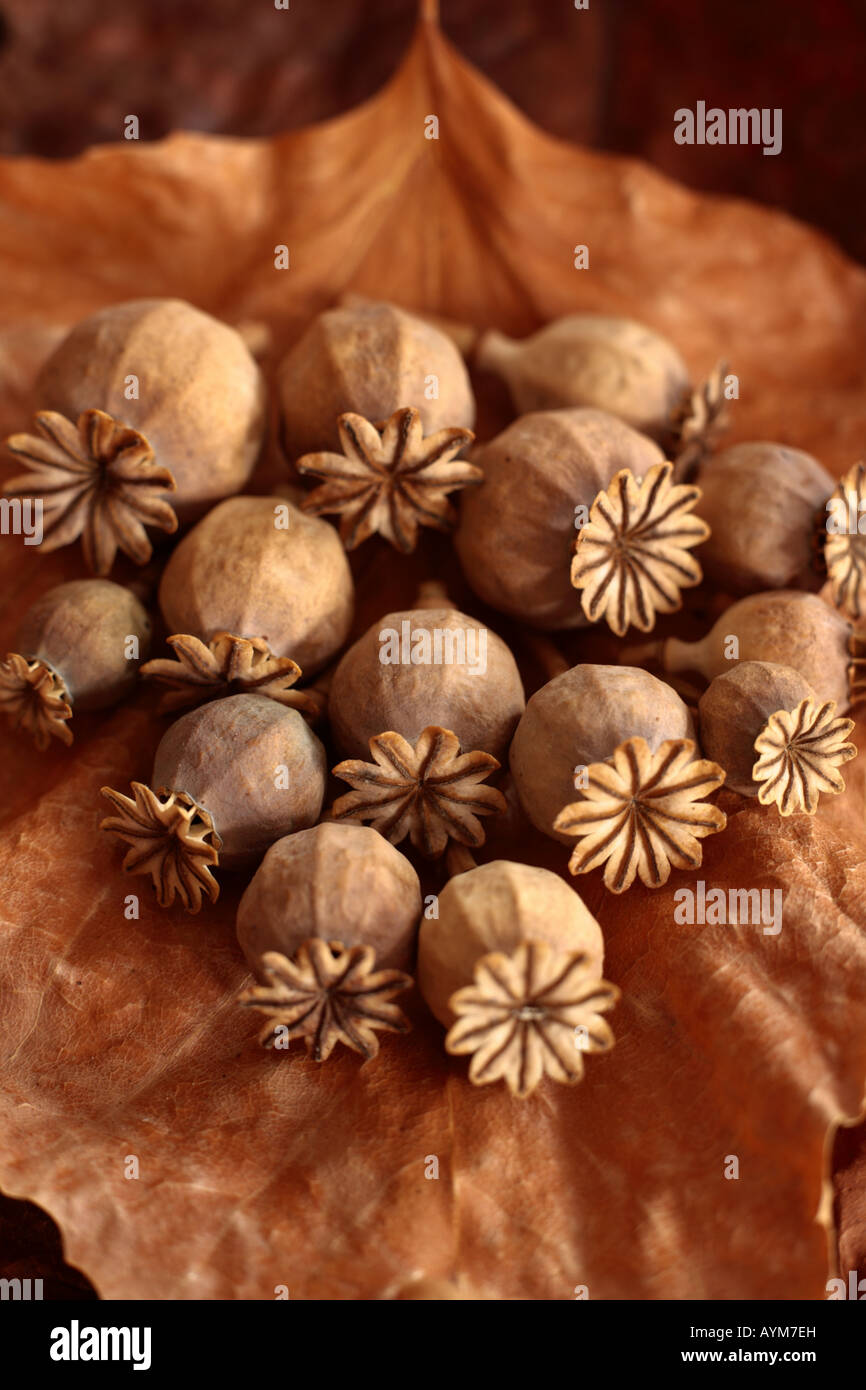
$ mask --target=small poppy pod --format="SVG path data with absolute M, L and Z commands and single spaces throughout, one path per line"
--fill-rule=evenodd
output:
M 837 768 L 857 755 L 855 746 L 845 741 L 854 726 L 852 720 L 836 717 L 836 705 L 831 701 L 822 703 L 806 680 L 790 667 L 772 663 L 745 661 L 713 679 L 699 702 L 701 737 L 705 752 L 725 768 L 727 787 L 743 796 L 758 797 L 762 804 L 775 804 L 782 815 L 816 812 L 820 795 L 844 792 L 845 783 Z
M 213 503 L 241 490 L 251 475 L 264 438 L 266 423 L 266 391 L 263 376 L 241 336 L 232 328 L 181 299 L 140 299 L 108 306 L 79 322 L 49 357 L 38 376 L 35 395 L 39 405 L 72 420 L 94 408 L 144 435 L 159 466 L 169 470 L 175 483 L 170 502 L 181 521 L 192 520 Z
M 385 731 L 397 733 L 415 746 L 428 726 L 438 726 L 453 733 L 462 749 L 497 755 L 506 748 L 526 703 L 517 664 L 505 642 L 479 622 L 447 605 L 388 613 L 345 652 L 334 673 L 329 694 L 329 717 L 335 744 L 344 757 L 365 759 L 371 741 Z
M 697 480 L 702 491 L 694 510 L 709 525 L 711 533 L 700 553 L 706 577 L 732 595 L 788 588 L 816 590 L 821 586 L 820 541 L 826 518 L 826 504 L 834 489 L 834 481 L 818 461 L 805 452 L 774 443 L 740 443 L 710 457 L 699 471 Z
M 667 673 L 695 673 L 708 682 L 732 668 L 736 662 L 758 662 L 790 666 L 811 686 L 820 702 L 833 701 L 842 712 L 862 697 L 864 664 L 859 643 L 848 621 L 817 595 L 794 590 L 774 590 L 745 597 L 727 608 L 704 638 L 691 643 L 672 637 L 662 642 L 647 644 L 624 653 L 624 657 L 659 660 Z
M 200 706 L 176 721 L 163 736 L 155 755 L 151 787 L 134 782 L 132 799 L 105 787 L 101 791 L 120 813 L 103 821 L 100 827 L 130 845 L 123 866 L 126 872 L 150 874 L 161 906 L 170 906 L 177 895 L 189 912 L 199 911 L 203 892 L 216 902 L 219 889 L 211 871 L 217 867 L 233 869 L 254 863 L 276 839 L 313 824 L 320 814 L 328 771 L 324 748 L 298 711 L 258 695 L 241 694 Z
M 378 1051 L 377 1030 L 406 1031 L 409 1025 L 390 998 L 408 986 L 422 904 L 418 878 L 410 863 L 376 831 L 362 826 L 326 823 L 280 839 L 269 849 L 242 898 L 237 915 L 237 936 L 251 967 L 265 983 L 244 991 L 239 1001 L 264 1013 L 269 1020 L 260 1039 L 267 1046 L 303 1036 L 315 1060 L 325 1060 L 338 1041 L 370 1058 Z
M 105 579 L 90 579 L 68 582 L 50 589 L 25 612 L 14 638 L 15 649 L 0 664 L 0 707 L 15 728 L 22 728 L 32 735 L 38 749 L 46 750 L 53 736 L 70 745 L 74 739 L 70 724 L 73 712 L 103 709 L 115 704 L 134 690 L 138 667 L 149 651 L 152 624 L 143 606 L 128 589 Z
M 587 624 L 579 594 L 571 583 L 571 565 L 576 538 L 595 501 L 620 471 L 628 470 L 635 477 L 643 477 L 654 466 L 665 462 L 657 444 L 613 416 L 597 410 L 563 409 L 526 414 L 471 455 L 484 474 L 484 482 L 460 495 L 460 519 L 454 540 L 462 568 L 475 593 L 494 608 L 540 629 L 571 628 Z
M 677 693 L 662 680 L 637 667 L 580 664 L 554 677 L 530 698 L 514 736 L 509 755 L 511 773 L 524 811 L 536 828 L 552 838 L 567 842 L 570 836 L 554 830 L 554 822 L 565 806 L 575 801 L 575 792 L 591 765 L 611 759 L 619 746 L 632 737 L 644 738 L 653 753 L 667 740 L 696 740 L 694 724 L 690 711 Z
M 859 624 L 866 614 L 866 500 L 866 464 L 859 461 L 839 481 L 827 502 L 822 541 L 822 559 L 827 573 L 834 604 L 855 624 Z
M 386 302 L 357 301 L 319 314 L 284 359 L 278 370 L 277 387 L 281 406 L 283 442 L 289 457 L 339 448 L 338 417 L 349 411 L 370 421 L 385 421 L 402 407 L 417 407 L 425 436 L 450 427 L 473 428 L 475 404 L 465 363 L 451 339 L 430 323 Z M 430 377 L 435 379 L 438 393 L 431 398 Z
M 526 339 L 516 341 L 495 330 L 482 335 L 474 357 L 478 367 L 495 372 L 505 379 L 517 410 L 523 413 L 567 407 L 588 407 L 614 415 L 646 434 L 663 439 L 669 428 L 672 414 L 683 399 L 689 387 L 689 372 L 674 346 L 651 329 L 629 319 L 582 313 L 557 319 Z
M 212 510 L 178 545 L 165 568 L 158 595 L 166 626 L 171 634 L 190 635 L 210 643 L 220 632 L 264 641 L 274 657 L 291 657 L 308 676 L 323 665 L 343 646 L 353 617 L 354 587 L 346 555 L 335 530 L 328 523 L 305 514 L 282 497 L 244 496 L 227 500 Z
M 619 993 L 601 977 L 604 948 L 600 927 L 577 894 L 552 871 L 499 859 L 455 875 L 438 896 L 438 918 L 423 919 L 419 936 L 418 985 L 431 1012 L 449 1031 L 445 1048 L 455 1054 L 472 1054 L 469 1079 L 478 1085 L 504 1079 L 513 1094 L 528 1096 L 545 1074 L 572 1084 L 583 1076 L 583 1052 L 608 1050 L 614 1039 L 600 1014 L 613 1006 Z

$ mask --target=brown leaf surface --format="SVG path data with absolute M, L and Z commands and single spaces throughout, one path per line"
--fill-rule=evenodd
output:
M 242 883 L 227 876 L 219 903 L 194 920 L 143 897 L 139 922 L 123 918 L 124 895 L 134 889 L 97 835 L 100 786 L 144 777 L 163 726 L 145 693 L 128 707 L 80 722 L 74 751 L 43 757 L 4 735 L 0 774 L 0 1187 L 39 1202 L 59 1221 L 67 1254 L 108 1298 L 271 1298 L 280 1283 L 296 1298 L 376 1298 L 419 1274 L 435 1280 L 460 1274 L 480 1295 L 569 1300 L 580 1283 L 596 1298 L 822 1298 L 830 1266 L 827 1155 L 835 1124 L 860 1112 L 866 1071 L 864 773 L 852 762 L 845 794 L 791 823 L 723 793 L 729 829 L 707 841 L 700 876 L 713 886 L 784 888 L 784 926 L 777 937 L 753 927 L 681 927 L 673 923 L 673 893 L 692 879 L 679 871 L 656 893 L 637 886 L 620 904 L 589 874 L 580 886 L 609 940 L 605 974 L 624 994 L 611 1022 L 618 1041 L 574 1091 L 546 1086 L 522 1104 L 498 1087 L 471 1089 L 463 1060 L 445 1057 L 441 1031 L 409 995 L 416 1030 L 406 1039 L 388 1037 L 370 1065 L 337 1053 L 324 1065 L 258 1050 L 253 1020 L 232 1002 L 246 975 L 232 922 Z M 312 311 L 350 289 L 515 333 L 574 308 L 633 314 L 673 337 L 697 376 L 724 354 L 742 381 L 730 438 L 776 438 L 812 450 L 837 474 L 854 461 L 866 422 L 866 277 L 813 231 L 760 208 L 690 194 L 640 165 L 573 149 L 534 131 L 427 26 L 384 93 L 346 118 L 265 143 L 179 135 L 153 147 L 107 146 L 68 164 L 1 163 L 0 428 L 14 431 L 29 419 L 28 383 L 59 327 L 107 302 L 143 294 L 179 295 L 229 320 L 267 323 L 278 355 Z M 1 646 L 10 641 L 17 610 L 55 582 L 80 575 L 76 555 L 36 556 L 0 538 Z M 377 550 L 362 562 L 360 610 L 369 621 L 413 571 Z M 520 831 L 514 851 L 564 869 L 568 850 Z M 593 248 L 590 274 L 571 269 L 576 240 Z M 486 857 L 507 849 L 509 822 L 491 834 Z M 273 270 L 273 246 L 287 243 L 293 269 Z M 439 115 L 440 141 L 424 140 L 424 116 Z M 740 1158 L 739 1181 L 724 1180 L 726 1154 Z M 139 1157 L 140 1179 L 124 1179 L 126 1155 Z M 428 1154 L 439 1156 L 439 1181 L 423 1177 Z

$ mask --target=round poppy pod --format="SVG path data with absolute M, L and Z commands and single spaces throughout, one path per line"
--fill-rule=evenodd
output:
M 699 701 L 700 733 L 704 752 L 726 770 L 726 788 L 747 796 L 758 796 L 759 785 L 752 777 L 757 758 L 755 742 L 771 715 L 780 710 L 792 711 L 805 699 L 814 698 L 814 690 L 795 669 L 775 663 L 747 661 L 741 662 L 714 678 Z
M 727 786 L 744 796 L 758 797 L 763 805 L 776 804 L 781 815 L 815 814 L 821 797 L 845 791 L 845 782 L 839 769 L 858 754 L 856 746 L 846 741 L 854 728 L 853 720 L 838 717 L 835 703 L 819 700 L 811 686 L 796 670 L 779 664 L 744 661 L 714 678 L 698 703 L 704 750 L 725 769 Z
M 510 747 L 510 768 L 523 810 L 538 830 L 564 843 L 571 837 L 553 830 L 553 823 L 564 807 L 576 800 L 575 770 L 609 759 L 624 740 L 643 737 L 653 753 L 669 739 L 695 739 L 694 723 L 686 704 L 668 684 L 644 670 L 632 667 L 585 664 L 574 667 L 553 678 L 530 698 Z
M 542 630 L 585 626 L 580 594 L 572 585 L 570 570 L 575 538 L 598 494 L 608 487 L 617 472 L 627 469 L 640 478 L 654 465 L 665 461 L 661 449 L 651 440 L 614 417 L 597 410 L 562 409 L 524 415 L 471 457 L 485 474 L 483 484 L 461 494 L 459 525 L 454 539 L 462 568 L 475 593 L 494 608 Z
M 485 955 L 496 952 L 510 954 L 526 941 L 539 941 L 566 952 L 583 952 L 600 977 L 604 954 L 602 930 L 577 893 L 550 870 L 498 859 L 454 876 L 439 893 L 437 919 L 422 919 L 418 955 L 418 986 L 432 1014 L 447 1028 L 455 1021 L 450 1001 L 455 991 L 471 984 L 476 963 Z
M 826 521 L 826 505 L 836 483 L 816 459 L 804 452 L 775 443 L 741 443 L 710 457 L 697 476 L 701 493 L 694 510 L 712 529 L 700 553 L 706 578 L 734 595 L 784 588 L 818 589 L 823 581 L 815 565 L 816 516 Z
M 376 967 L 409 971 L 415 956 L 415 940 L 422 907 L 419 879 L 410 862 L 379 833 L 367 826 L 326 823 L 284 837 L 271 846 L 240 901 L 236 926 L 238 939 L 252 970 L 257 970 L 265 953 L 275 951 L 289 957 L 309 938 L 340 942 L 343 947 L 368 946 L 374 948 Z
M 171 634 L 191 634 L 207 642 L 222 630 L 242 637 L 265 639 L 273 655 L 291 657 L 307 675 L 323 665 L 343 646 L 351 624 L 355 593 L 348 561 L 336 531 L 326 522 L 307 515 L 281 497 L 244 496 L 227 500 L 215 508 L 180 541 L 164 570 L 158 597 L 167 628 Z
M 385 421 L 402 407 L 417 407 L 425 436 L 444 428 L 462 427 L 471 429 L 475 419 L 475 406 L 467 369 L 453 341 L 428 322 L 385 302 L 366 301 L 328 310 L 318 315 L 282 362 L 277 377 L 285 449 L 291 458 L 315 452 L 339 449 L 337 416 L 351 411 L 372 422 Z M 437 395 L 430 393 L 431 381 L 436 383 Z
M 108 580 L 88 579 L 68 582 L 46 592 L 25 613 L 16 632 L 15 649 L 29 660 L 42 660 L 60 676 L 77 709 L 92 710 L 108 708 L 133 690 L 141 660 L 147 656 L 151 637 L 151 622 L 142 604 L 130 590 Z
M 347 650 L 336 669 L 329 693 L 329 718 L 336 747 L 344 758 L 367 758 L 370 739 L 386 731 L 395 731 L 414 745 L 428 726 L 435 725 L 453 731 L 464 751 L 482 751 L 497 756 L 506 748 L 525 706 L 524 693 L 518 667 L 508 647 L 494 632 L 451 607 L 426 608 L 388 613 Z
M 118 702 L 135 688 L 138 668 L 149 652 L 152 624 L 141 602 L 127 589 L 108 580 L 90 579 L 69 582 L 48 590 L 24 613 L 15 635 L 13 651 L 0 661 L 0 711 L 6 713 L 14 727 L 21 727 L 33 736 L 36 746 L 44 751 L 53 736 L 68 744 L 74 739 L 69 725 L 74 711 L 104 709 Z
M 313 824 L 321 811 L 327 776 L 327 762 L 324 748 L 299 712 L 261 696 L 243 694 L 205 704 L 177 720 L 165 733 L 156 752 L 151 785 L 186 795 L 210 815 L 220 840 L 219 861 L 222 867 L 234 868 L 253 862 L 278 838 Z
M 169 469 L 177 486 L 169 499 L 181 522 L 196 518 L 216 501 L 240 491 L 249 479 L 263 442 L 266 426 L 266 392 L 262 373 L 236 330 L 180 299 L 142 299 L 109 306 L 78 322 L 46 361 L 37 380 L 36 399 L 41 409 L 55 410 L 73 422 L 84 412 L 95 408 L 142 433 L 154 451 L 156 463 Z
M 645 433 L 661 438 L 670 427 L 671 415 L 689 388 L 689 373 L 679 353 L 666 339 L 640 323 L 623 318 L 582 313 L 557 319 L 526 339 L 514 340 L 494 330 L 484 334 L 476 351 L 476 365 L 501 375 L 507 383 L 516 408 L 523 413 L 566 407 L 587 407 L 613 414 Z
M 775 590 L 747 596 L 725 610 L 709 632 L 695 643 L 673 638 L 639 649 L 640 656 L 659 655 L 665 670 L 674 673 L 696 672 L 708 682 L 732 668 L 736 662 L 767 662 L 791 667 L 812 687 L 819 701 L 833 700 L 843 713 L 851 702 L 853 682 L 862 680 L 863 660 L 851 649 L 852 629 L 849 622 L 815 594 L 789 590 Z

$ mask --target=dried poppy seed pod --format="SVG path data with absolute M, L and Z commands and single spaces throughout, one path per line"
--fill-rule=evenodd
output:
M 394 731 L 386 731 L 369 741 L 373 763 L 350 759 L 334 767 L 332 771 L 354 789 L 336 800 L 330 813 L 336 821 L 370 821 L 375 829 L 395 845 L 409 836 L 413 845 L 429 858 L 441 855 L 451 842 L 477 847 L 486 840 L 480 817 L 506 810 L 505 798 L 494 788 L 480 785 L 501 766 L 495 758 L 478 750 L 462 751 L 454 732 L 433 726 L 426 728 L 414 746 Z
M 132 799 L 105 787 L 101 791 L 120 813 L 103 821 L 100 827 L 131 846 L 122 865 L 127 873 L 150 873 L 160 906 L 170 906 L 177 894 L 188 911 L 199 911 L 203 891 L 215 902 L 220 891 L 211 869 L 243 867 L 257 860 L 276 839 L 313 824 L 320 814 L 328 769 L 324 749 L 299 712 L 260 696 L 243 694 L 208 703 L 186 714 L 169 728 L 156 749 L 151 788 L 134 782 Z
M 583 1077 L 583 1053 L 608 1050 L 614 1042 L 609 1027 L 600 1015 L 615 1004 L 619 992 L 601 977 L 604 948 L 600 927 L 576 893 L 551 871 L 501 859 L 458 873 L 439 894 L 437 919 L 423 919 L 419 938 L 418 985 L 432 1013 L 449 1030 L 445 1048 L 453 1054 L 472 1053 L 469 1075 L 475 1085 L 504 1079 L 513 1095 L 529 1095 L 546 1074 L 571 1085 Z
M 15 434 L 5 441 L 10 452 L 24 460 L 31 471 L 9 480 L 3 488 L 7 495 L 34 498 L 44 514 L 40 546 L 46 554 L 81 538 L 83 557 L 90 572 L 102 577 L 110 572 L 119 549 L 137 564 L 145 564 L 154 552 L 147 527 L 171 533 L 177 530 L 178 518 L 166 495 L 177 491 L 173 473 L 155 461 L 153 449 L 144 435 L 96 408 L 83 411 L 75 422 L 52 410 L 36 413 L 34 434 Z
M 157 658 L 141 667 L 141 676 L 166 686 L 158 707 L 158 713 L 167 713 L 233 694 L 246 693 L 263 695 L 300 710 L 314 722 L 321 716 L 326 702 L 325 696 L 316 691 L 294 690 L 295 683 L 303 676 L 301 670 L 291 658 L 274 657 L 263 638 L 241 638 L 229 633 L 220 632 L 207 644 L 188 634 L 176 635 L 166 640 L 175 654 L 175 659 Z
M 818 596 L 798 591 L 779 590 L 747 596 L 727 609 L 703 638 L 693 643 L 673 638 L 624 651 L 623 659 L 660 661 L 667 673 L 698 673 L 708 682 L 731 668 L 737 661 L 767 662 L 792 667 L 810 684 L 820 701 L 832 700 L 843 713 L 859 694 L 864 665 L 849 623 Z
M 402 407 L 413 406 L 419 410 L 425 436 L 452 427 L 471 429 L 475 419 L 475 406 L 467 371 L 454 342 L 430 324 L 388 303 L 370 301 L 325 311 L 318 316 L 283 361 L 278 372 L 277 386 L 282 409 L 284 446 L 290 457 L 339 448 L 337 418 L 348 411 L 372 421 L 385 421 Z M 434 379 L 439 394 L 431 399 L 430 379 Z
M 711 534 L 701 551 L 701 561 L 708 579 L 732 595 L 787 588 L 817 590 L 823 582 L 816 564 L 816 517 L 822 526 L 826 518 L 825 507 L 835 482 L 815 458 L 802 451 L 773 443 L 740 443 L 713 456 L 697 474 L 701 491 L 695 510 L 709 525 Z
M 241 490 L 250 476 L 263 441 L 266 424 L 266 393 L 263 377 L 242 338 L 234 329 L 180 299 L 142 299 L 108 306 L 78 323 L 44 364 L 37 381 L 36 398 L 41 405 L 74 421 L 83 412 L 95 408 L 143 434 L 153 449 L 157 465 L 169 470 L 177 487 L 170 500 L 181 522 L 193 519 L 215 502 Z
M 571 585 L 580 590 L 583 613 L 592 623 L 604 618 L 613 632 L 621 637 L 631 624 L 646 632 L 654 628 L 656 613 L 670 614 L 682 606 L 681 590 L 699 584 L 703 575 L 700 566 L 690 551 L 710 535 L 706 523 L 691 513 L 701 493 L 697 486 L 675 482 L 672 463 L 655 464 L 643 478 L 635 478 L 629 470 L 618 471 L 607 489 L 596 497 L 586 522 L 578 532 L 571 567 Z
M 821 704 L 808 682 L 792 668 L 772 663 L 746 661 L 714 678 L 700 700 L 699 709 L 702 743 L 706 753 L 726 768 L 726 786 L 742 795 L 759 798 L 762 804 L 776 804 L 782 815 L 816 812 L 820 794 L 844 792 L 845 784 L 837 768 L 857 755 L 855 746 L 845 741 L 854 726 L 853 721 L 835 717 L 836 706 L 832 701 Z
M 396 548 L 406 554 L 414 550 L 421 524 L 450 532 L 456 516 L 447 496 L 456 489 L 480 483 L 483 476 L 478 468 L 455 457 L 474 437 L 470 430 L 448 428 L 424 437 L 418 409 L 405 406 L 379 425 L 347 412 L 338 418 L 341 453 L 323 452 L 305 455 L 295 462 L 298 472 L 324 480 L 302 504 L 304 511 L 317 515 L 336 513 L 340 515 L 340 536 L 348 551 L 378 531 Z
M 74 738 L 69 723 L 74 711 L 98 710 L 115 704 L 134 689 L 138 665 L 148 653 L 152 625 L 142 604 L 128 589 L 106 580 L 90 579 L 62 584 L 48 591 L 27 610 L 15 635 L 15 649 L 0 665 L 0 710 L 7 714 L 13 726 L 31 733 L 39 750 L 46 750 L 53 736 L 70 745 Z
M 700 758 L 694 741 L 686 739 L 665 740 L 655 753 L 643 737 L 631 737 L 619 746 L 610 759 L 589 766 L 585 785 L 578 788 L 579 799 L 564 807 L 554 823 L 555 829 L 579 839 L 569 862 L 570 873 L 582 874 L 604 866 L 604 885 L 610 891 L 618 894 L 629 889 L 638 875 L 645 887 L 658 888 L 667 882 L 672 868 L 697 870 L 702 863 L 702 839 L 725 828 L 726 815 L 704 798 L 714 793 L 724 780 L 724 770 L 716 763 Z
M 421 607 L 387 614 L 346 651 L 335 671 L 329 692 L 329 718 L 336 747 L 344 757 L 365 759 L 371 739 L 392 730 L 414 745 L 430 725 L 452 731 L 463 749 L 499 756 L 507 745 L 526 704 L 518 667 L 508 647 L 496 634 L 443 601 L 443 607 Z
M 353 615 L 354 589 L 346 555 L 335 530 L 326 522 L 306 515 L 284 498 L 244 496 L 227 500 L 212 510 L 178 545 L 165 568 L 158 596 L 167 628 L 171 634 L 193 635 L 209 643 L 220 632 L 264 640 L 275 657 L 291 657 L 307 676 L 327 662 L 344 644 Z
M 665 463 L 658 445 L 614 417 L 597 410 L 555 410 L 523 416 L 473 454 L 473 461 L 483 469 L 484 483 L 462 493 L 455 543 L 464 573 L 476 594 L 493 607 L 534 627 L 554 629 L 586 625 L 579 594 L 572 585 L 570 572 L 575 539 L 593 504 L 619 471 L 626 469 L 643 478 L 654 465 Z
M 824 525 L 822 560 L 826 568 L 834 603 L 855 623 L 859 623 L 866 612 L 866 549 L 863 538 L 866 533 L 866 465 L 857 462 L 840 480 L 826 504 L 826 518 Z
M 643 669 L 582 663 L 554 677 L 530 698 L 513 739 L 509 756 L 511 772 L 523 809 L 536 828 L 552 838 L 567 842 L 570 836 L 554 831 L 554 822 L 563 808 L 575 800 L 575 791 L 591 765 L 611 759 L 618 747 L 631 737 L 642 737 L 655 753 L 667 739 L 695 739 L 694 722 L 686 705 L 671 687 Z
M 409 862 L 380 835 L 367 827 L 326 823 L 283 838 L 271 846 L 241 900 L 237 917 L 237 936 L 251 967 L 266 983 L 243 991 L 239 1001 L 264 1013 L 269 1020 L 259 1038 L 265 1046 L 287 1046 L 292 1037 L 303 1037 L 314 1060 L 325 1061 L 338 1041 L 370 1058 L 378 1053 L 377 1029 L 406 1032 L 409 1024 L 390 998 L 412 984 L 409 976 L 422 904 L 418 877 Z
M 689 387 L 688 369 L 674 346 L 654 331 L 632 320 L 584 313 L 555 320 L 525 340 L 513 340 L 494 330 L 483 335 L 474 358 L 481 368 L 495 372 L 505 379 L 518 412 L 525 413 L 567 407 L 588 407 L 612 414 L 644 433 L 663 439 L 673 413 Z

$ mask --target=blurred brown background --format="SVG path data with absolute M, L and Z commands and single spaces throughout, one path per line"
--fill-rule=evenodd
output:
M 441 25 L 457 47 L 545 130 L 581 144 L 641 156 L 690 186 L 766 201 L 823 228 L 861 261 L 866 260 L 866 127 L 863 76 L 866 66 L 866 4 L 857 0 L 728 0 L 722 5 L 688 0 L 591 0 L 588 11 L 576 11 L 572 0 L 440 0 Z M 120 139 L 126 114 L 139 116 L 142 139 L 156 139 L 178 127 L 240 135 L 261 135 L 328 118 L 367 98 L 390 76 L 410 38 L 418 0 L 292 0 L 289 11 L 277 11 L 272 0 L 123 0 L 0 0 L 0 154 L 73 155 L 93 143 Z M 766 158 L 758 147 L 675 145 L 672 113 L 701 99 L 709 106 L 783 108 L 783 153 Z
M 745 197 L 778 206 L 822 228 L 858 259 L 866 262 L 866 5 L 863 0 L 726 0 L 725 4 L 695 4 L 693 0 L 590 0 L 589 10 L 577 11 L 570 0 L 440 0 L 441 24 L 455 45 L 541 127 L 555 135 L 596 148 L 639 156 L 692 187 Z M 68 158 L 94 143 L 121 139 L 125 115 L 138 115 L 142 139 L 158 139 L 176 127 L 251 137 L 297 127 L 338 114 L 373 94 L 397 66 L 415 25 L 416 0 L 291 0 L 290 11 L 277 11 L 272 0 L 57 0 L 0 0 L 0 154 Z M 0 1196 L 0 1276 L 45 1277 L 45 1298 L 93 1297 L 85 1278 L 64 1265 L 56 1226 L 39 1208 Z M 672 113 L 699 100 L 710 106 L 783 108 L 783 150 L 778 157 L 764 157 L 759 147 L 676 146 Z M 836 1164 L 851 1161 L 863 1142 L 863 1129 L 840 1135 Z

